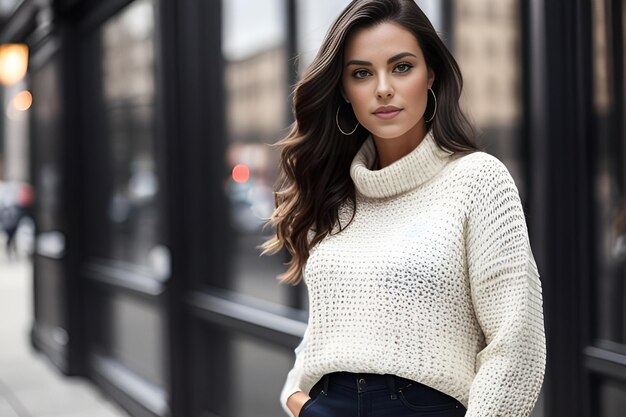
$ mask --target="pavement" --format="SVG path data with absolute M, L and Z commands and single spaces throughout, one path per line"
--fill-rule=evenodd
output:
M 96 386 L 86 379 L 78 377 L 66 377 L 30 346 L 29 331 L 33 319 L 32 264 L 23 256 L 17 260 L 8 260 L 4 254 L 5 236 L 0 233 L 0 417 L 130 417 L 121 408 L 107 399 Z

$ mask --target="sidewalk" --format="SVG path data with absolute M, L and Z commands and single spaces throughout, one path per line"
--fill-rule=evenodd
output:
M 7 260 L 4 253 L 5 236 L 0 233 L 0 417 L 129 417 L 119 407 L 109 401 L 86 379 L 74 377 L 66 377 L 50 364 L 44 357 L 33 350 L 27 337 L 32 320 L 32 265 L 25 260 L 11 261 Z

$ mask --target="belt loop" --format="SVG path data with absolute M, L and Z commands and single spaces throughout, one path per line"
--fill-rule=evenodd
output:
M 327 396 L 328 394 L 328 390 L 329 384 L 330 374 L 325 374 L 324 377 L 324 387 L 322 392 Z
M 388 387 L 391 394 L 390 393 L 390 398 L 393 400 L 397 399 L 397 394 L 394 375 L 388 374 L 386 374 Z

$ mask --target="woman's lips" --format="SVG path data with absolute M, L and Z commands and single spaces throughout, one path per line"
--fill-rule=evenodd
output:
M 399 110 L 392 111 L 386 112 L 380 112 L 374 113 L 374 115 L 382 119 L 387 120 L 391 119 L 398 115 L 402 110 L 401 109 Z

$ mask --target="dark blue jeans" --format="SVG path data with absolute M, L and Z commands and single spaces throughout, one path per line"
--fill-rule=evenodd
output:
M 314 385 L 309 393 L 311 398 L 303 406 L 298 417 L 461 417 L 465 415 L 466 411 L 465 407 L 456 399 L 435 389 L 408 379 L 388 374 L 384 375 L 365 373 L 336 372 L 327 374 Z

